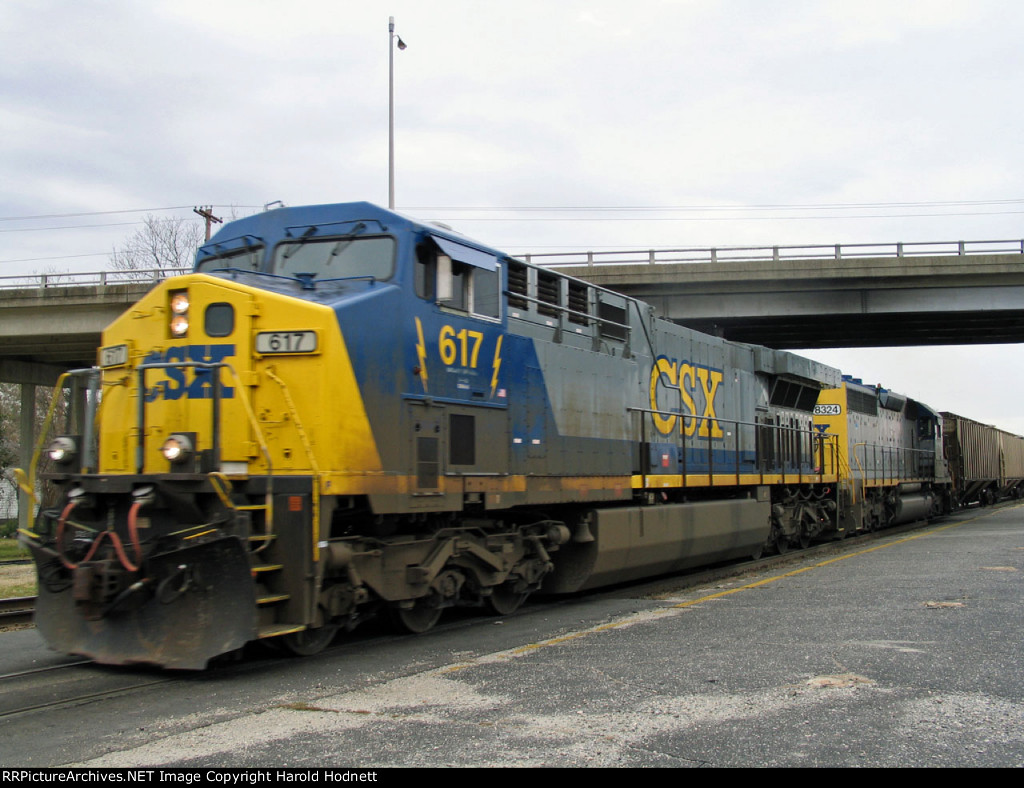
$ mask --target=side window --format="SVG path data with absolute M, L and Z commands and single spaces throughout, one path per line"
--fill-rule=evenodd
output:
M 437 253 L 436 249 L 425 245 L 418 249 L 414 281 L 415 293 L 421 298 L 432 301 L 447 309 L 455 310 L 490 319 L 499 319 L 501 315 L 501 265 L 497 263 L 495 270 L 474 266 Z
M 452 261 L 451 266 L 451 298 L 441 301 L 442 306 L 463 311 L 469 311 L 470 301 L 470 285 L 472 274 L 472 267 L 457 261 Z
M 500 318 L 500 295 L 501 271 L 500 266 L 494 271 L 478 268 L 473 271 L 473 288 L 472 311 L 476 314 L 495 319 Z
M 417 248 L 416 253 L 417 259 L 414 274 L 414 285 L 416 296 L 431 301 L 435 300 L 436 289 L 437 265 L 436 254 L 433 247 L 421 243 Z

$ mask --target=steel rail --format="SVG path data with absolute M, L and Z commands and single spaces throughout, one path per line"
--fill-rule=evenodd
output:
M 0 599 L 0 625 L 6 625 L 31 623 L 36 600 L 35 596 L 23 597 Z

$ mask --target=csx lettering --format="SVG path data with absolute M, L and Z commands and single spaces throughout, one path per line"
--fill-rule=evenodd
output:
M 208 399 L 213 397 L 213 370 L 186 366 L 180 366 L 147 372 L 147 382 L 161 373 L 165 375 L 166 379 L 156 381 L 146 392 L 146 401 L 152 401 L 159 398 L 170 400 L 186 399 Z M 146 356 L 145 363 L 177 363 L 188 362 L 219 363 L 235 354 L 235 344 L 223 344 L 221 345 L 199 345 L 177 346 L 169 348 L 164 352 L 155 351 Z M 233 398 L 235 388 L 221 384 L 221 396 L 225 398 Z
M 722 372 L 709 367 L 679 361 L 662 356 L 657 359 L 652 367 L 649 395 L 651 409 L 657 412 L 652 415 L 656 429 L 663 434 L 670 434 L 678 428 L 688 436 L 709 437 L 713 439 L 723 438 L 723 432 L 717 419 L 716 408 L 716 396 L 723 377 Z M 677 414 L 673 409 L 666 407 L 664 397 L 659 405 L 659 392 L 665 388 L 678 393 L 681 406 Z M 703 409 L 700 418 L 696 418 L 699 401 Z

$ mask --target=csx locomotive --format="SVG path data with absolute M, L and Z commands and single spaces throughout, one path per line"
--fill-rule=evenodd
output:
M 163 282 L 105 330 L 96 367 L 67 374 L 82 392 L 83 415 L 48 447 L 61 503 L 42 508 L 33 529 L 22 533 L 38 568 L 37 628 L 53 648 L 111 664 L 146 663 L 192 670 L 253 640 L 270 639 L 301 655 L 322 650 L 337 632 L 382 613 L 413 633 L 431 629 L 447 606 L 477 606 L 508 615 L 533 591 L 564 593 L 832 538 L 949 508 L 949 480 L 938 449 L 942 419 L 922 404 L 841 378 L 839 371 L 791 353 L 722 340 L 658 319 L 646 303 L 516 260 L 442 227 L 417 222 L 367 203 L 274 209 L 226 225 L 198 251 L 194 273 Z

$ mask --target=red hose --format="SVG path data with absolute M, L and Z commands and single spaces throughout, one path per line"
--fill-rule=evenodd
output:
M 57 553 L 65 567 L 72 570 L 77 568 L 78 564 L 72 564 L 65 558 L 63 550 L 63 534 L 66 521 L 71 512 L 77 504 L 77 501 L 71 501 L 66 506 L 62 512 L 59 520 L 56 541 Z
M 67 560 L 63 552 L 63 538 L 64 528 L 68 517 L 78 501 L 71 501 L 63 510 L 58 524 L 57 539 L 57 551 L 61 561 L 66 568 L 73 570 L 78 568 L 81 563 L 88 562 L 96 552 L 103 540 L 104 536 L 108 536 L 112 542 L 120 563 L 128 572 L 138 572 L 141 565 L 142 553 L 137 530 L 137 512 L 144 502 L 137 502 L 132 505 L 128 517 L 128 526 L 138 565 L 132 563 L 126 555 L 122 541 L 115 531 L 101 531 L 91 544 L 90 548 L 80 563 L 72 563 Z

